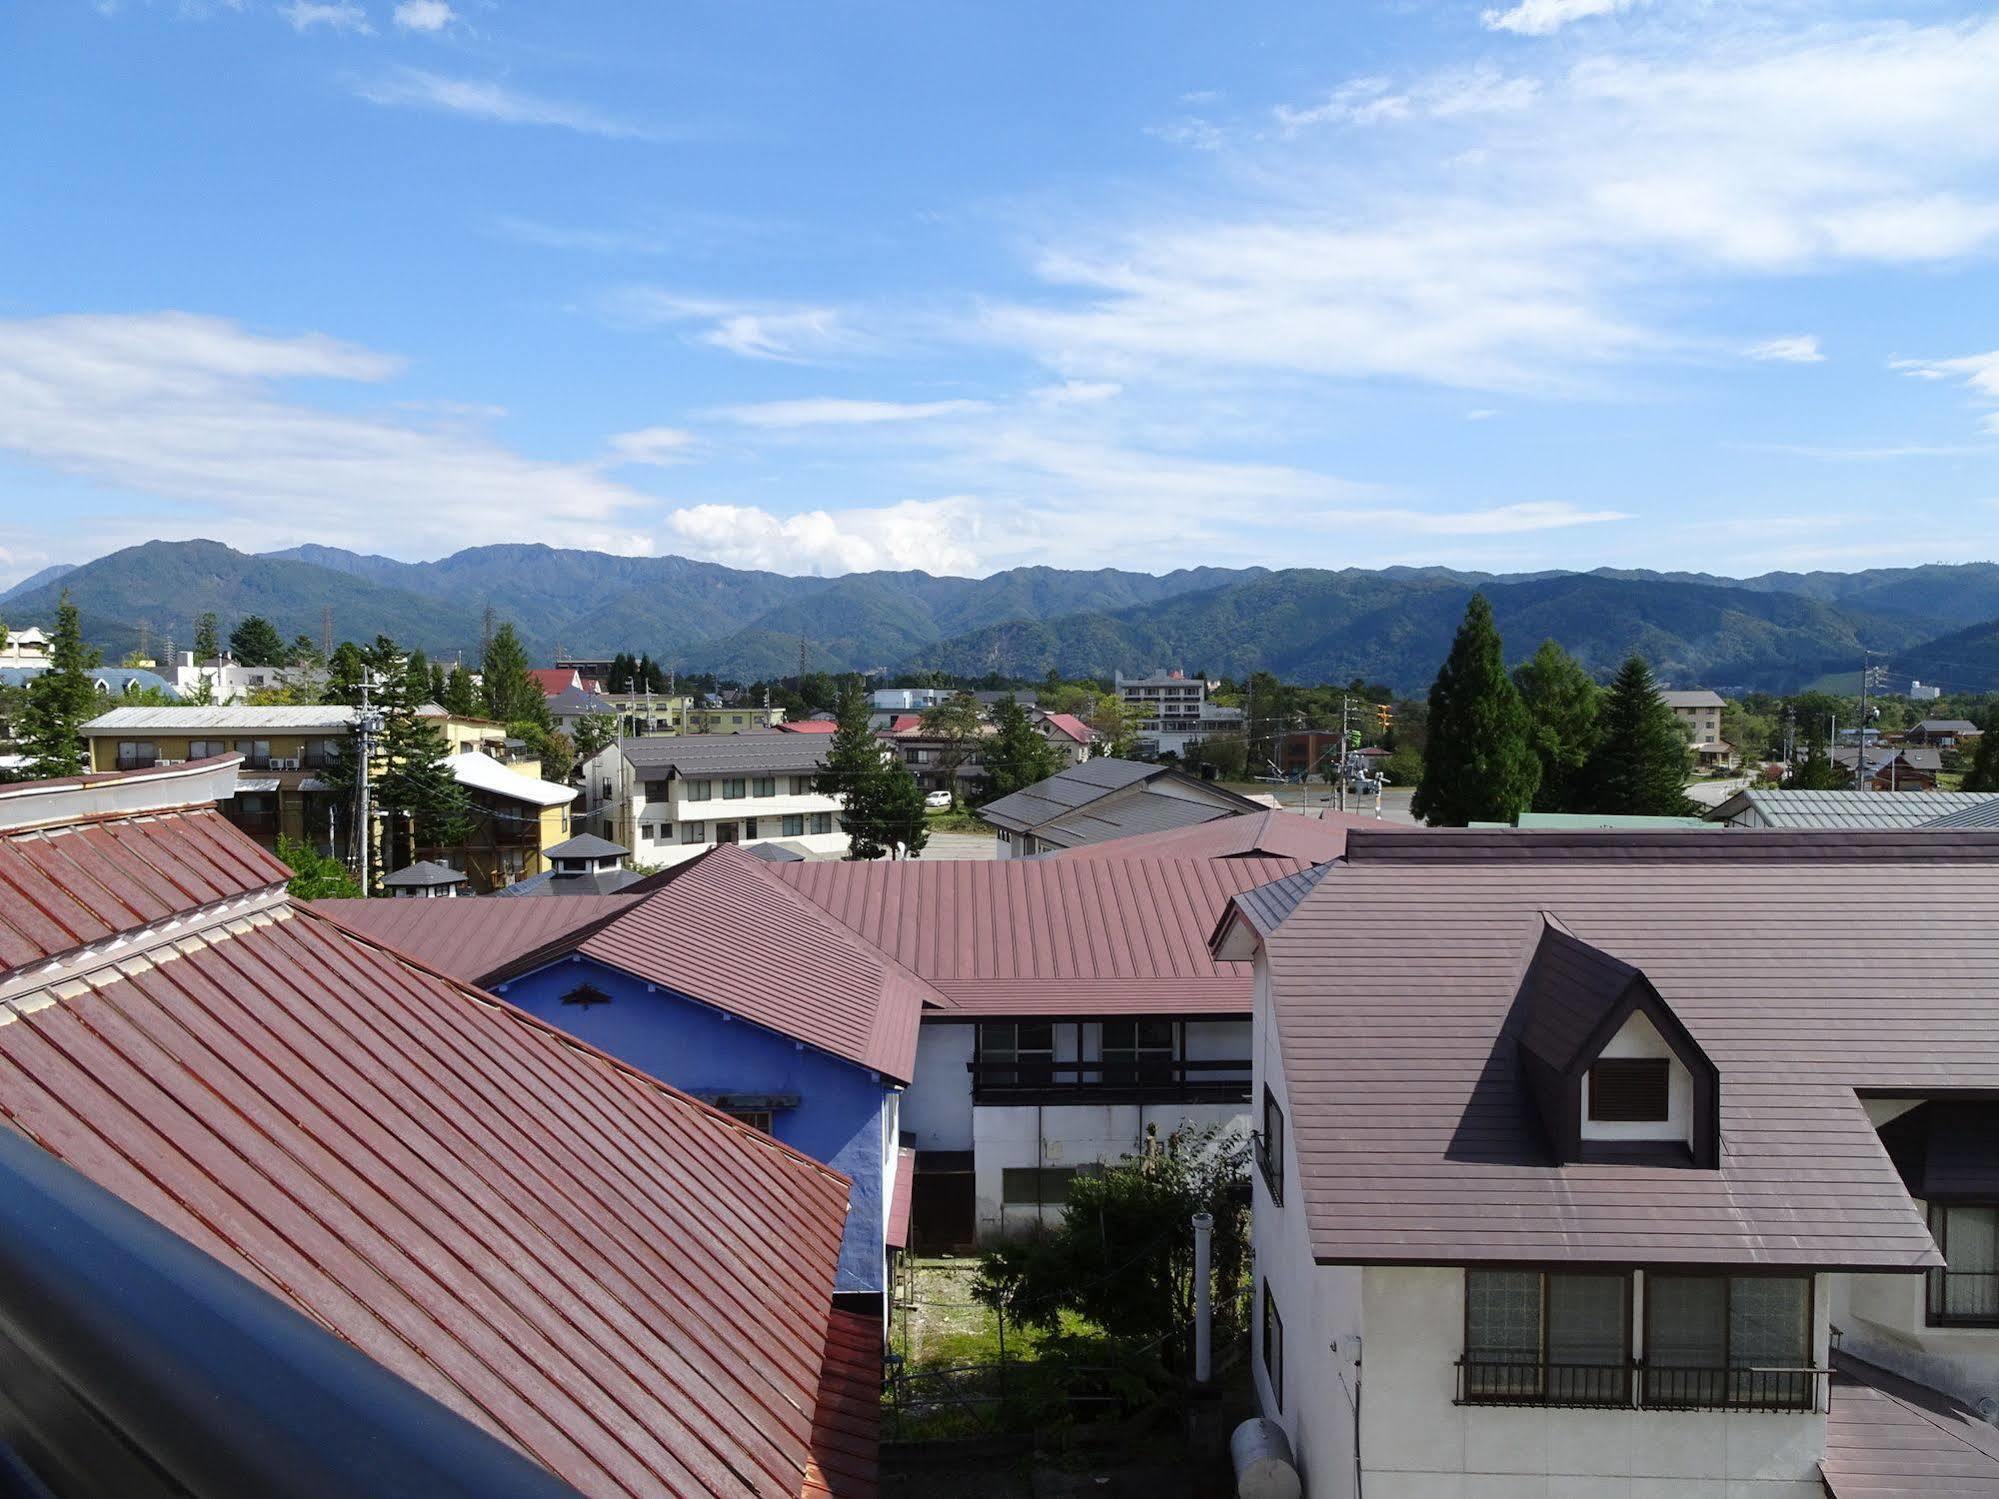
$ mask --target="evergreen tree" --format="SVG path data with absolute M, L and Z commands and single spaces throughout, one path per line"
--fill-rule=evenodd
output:
M 389 872 L 417 861 L 420 850 L 446 848 L 465 843 L 475 826 L 469 796 L 449 769 L 449 746 L 439 722 L 421 714 L 429 682 L 428 666 L 416 656 L 402 654 L 388 638 L 379 636 L 370 663 L 381 685 L 375 700 L 383 717 L 377 748 L 373 799 L 383 816 L 383 856 Z
M 1428 701 L 1428 737 L 1422 777 L 1412 801 L 1413 814 L 1433 825 L 1462 826 L 1474 821 L 1512 822 L 1531 806 L 1541 768 L 1532 743 L 1532 723 L 1517 688 L 1504 669 L 1501 640 L 1484 594 L 1473 594 L 1447 659 L 1431 688 Z
M 1987 710 L 1970 769 L 1962 782 L 1962 790 L 1981 792 L 1999 792 L 1999 703 Z
M 1586 811 L 1583 773 L 1595 746 L 1601 689 L 1570 654 L 1552 639 L 1544 641 L 1533 658 L 1514 670 L 1514 680 L 1530 717 L 1532 743 L 1541 767 L 1540 781 L 1533 800 L 1533 810 L 1543 812 Z
M 876 840 L 895 858 L 907 858 L 921 853 L 927 842 L 928 816 L 924 793 L 913 774 L 900 760 L 891 758 L 884 762 L 875 791 L 875 810 Z
M 549 722 L 547 704 L 539 683 L 528 672 L 528 659 L 514 626 L 508 622 L 499 626 L 488 642 L 482 661 L 482 693 L 488 718 L 504 723 L 528 721 L 547 726 Z
M 841 802 L 840 825 L 849 838 L 851 860 L 874 860 L 890 853 L 894 845 L 888 820 L 891 809 L 885 752 L 870 726 L 870 707 L 866 696 L 852 689 L 842 698 L 835 732 L 829 739 L 823 767 L 815 778 L 815 788 L 820 794 L 838 797 Z
M 343 641 L 335 650 L 327 664 L 328 675 L 325 695 L 328 703 L 358 705 L 360 698 L 360 684 L 367 669 L 366 658 L 360 647 L 351 641 Z
M 1825 753 L 1813 748 L 1803 760 L 1793 767 L 1782 783 L 1785 789 L 1806 790 L 1830 790 L 1851 789 L 1852 777 L 1831 761 Z
M 430 702 L 442 705 L 446 693 L 447 679 L 445 670 L 441 663 L 432 662 L 429 669 L 428 698 Z
M 48 667 L 28 684 L 25 706 L 15 732 L 19 749 L 26 757 L 31 778 L 56 778 L 79 774 L 88 767 L 86 742 L 80 730 L 101 708 L 91 671 L 99 662 L 98 653 L 82 641 L 79 612 L 65 587 L 60 595 Z
M 1028 714 L 1010 694 L 994 707 L 992 718 L 995 730 L 988 743 L 985 755 L 986 773 L 982 794 L 988 798 L 1006 795 L 1054 775 L 1061 768 L 1058 753 L 1038 731 Z
M 289 660 L 284 664 L 309 669 L 324 669 L 326 663 L 321 651 L 310 635 L 301 632 L 295 639 L 287 654 Z
M 288 652 L 276 628 L 260 615 L 244 616 L 231 633 L 229 641 L 230 652 L 236 663 L 245 666 L 276 667 L 285 665 Z M 207 615 L 204 620 L 212 620 L 215 616 Z
M 1629 656 L 1605 695 L 1598 717 L 1599 740 L 1584 774 L 1591 805 L 1586 810 L 1607 815 L 1683 816 L 1689 808 L 1684 791 L 1688 769 L 1688 740 L 1675 715 L 1660 698 L 1650 669 L 1640 656 Z
M 621 651 L 614 656 L 604 684 L 607 692 L 615 694 L 629 693 L 635 689 L 633 684 L 636 667 L 628 653 Z
M 198 616 L 194 648 L 195 665 L 210 664 L 220 657 L 221 650 L 218 620 L 215 612 L 209 611 Z
M 460 663 L 453 666 L 446 679 L 440 701 L 449 712 L 458 717 L 475 717 L 480 715 L 482 707 L 471 673 Z

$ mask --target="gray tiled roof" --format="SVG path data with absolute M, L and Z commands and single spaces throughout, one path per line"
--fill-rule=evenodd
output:
M 1136 794 L 1084 807 L 1033 830 L 1036 839 L 1064 848 L 1140 835 L 1187 828 L 1242 814 L 1232 809 L 1178 797 L 1154 794 L 1143 788 Z
M 1955 793 L 1956 798 L 1972 798 L 1969 804 L 1950 809 L 1920 826 L 1942 830 L 1974 830 L 1999 829 L 1999 793 Z
M 796 734 L 777 731 L 758 731 L 737 734 L 687 735 L 632 738 L 622 742 L 623 757 L 642 775 L 671 773 L 684 779 L 730 774 L 745 775 L 759 772 L 798 773 L 816 770 L 823 765 L 826 749 L 825 736 Z
M 618 844 L 594 834 L 583 833 L 544 850 L 544 856 L 550 858 L 587 858 L 617 856 L 625 856 L 630 851 Z
M 448 865 L 435 861 L 419 861 L 392 872 L 383 881 L 386 886 L 401 888 L 421 888 L 462 883 L 468 879 L 466 875 Z

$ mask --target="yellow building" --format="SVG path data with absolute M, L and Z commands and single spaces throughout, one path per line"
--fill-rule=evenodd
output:
M 346 705 L 118 707 L 84 726 L 92 770 L 129 770 L 229 754 L 242 756 L 235 797 L 221 805 L 224 815 L 269 848 L 283 836 L 344 857 L 352 839 L 354 804 L 328 784 L 324 774 L 346 752 L 355 711 Z M 570 808 L 576 789 L 540 780 L 537 760 L 507 760 L 504 727 L 487 720 L 453 717 L 434 707 L 425 711 L 444 734 L 455 778 L 466 787 L 475 815 L 473 837 L 451 849 L 421 849 L 417 857 L 436 859 L 466 871 L 476 892 L 491 889 L 546 868 L 541 851 L 571 837 Z
M 624 693 L 600 695 L 619 714 L 626 734 L 639 737 L 672 734 L 722 734 L 757 731 L 772 728 L 784 723 L 787 716 L 782 708 L 749 705 L 695 707 L 690 695 Z

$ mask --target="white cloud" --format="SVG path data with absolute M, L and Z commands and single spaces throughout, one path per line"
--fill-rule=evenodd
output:
M 448 27 L 457 17 L 451 6 L 444 0 L 400 0 L 393 13 L 394 23 L 400 28 L 425 33 L 437 33 Z
M 833 398 L 812 398 L 768 402 L 722 408 L 715 414 L 743 425 L 762 428 L 870 425 L 928 420 L 933 418 L 971 414 L 988 410 L 987 402 L 972 400 L 949 400 L 920 403 L 904 403 Z
M 1812 363 L 1823 362 L 1825 358 L 1816 335 L 1797 335 L 1773 338 L 1750 346 L 1744 350 L 1745 356 L 1753 360 L 1792 363 Z
M 1279 131 L 1227 155 L 1198 201 L 1177 212 L 1154 195 L 1046 227 L 1037 236 L 1042 295 L 998 303 L 982 313 L 987 336 L 1025 349 L 1067 379 L 1137 382 L 1171 376 L 1403 377 L 1474 388 L 1603 394 L 1605 368 L 1644 355 L 1696 353 L 1718 340 L 1652 324 L 1694 282 L 1809 275 L 1849 267 L 1919 265 L 1989 253 L 1999 241 L 1999 112 L 1991 107 L 1991 78 L 1999 73 L 1999 17 L 1958 24 L 1830 25 L 1797 33 L 1718 17 L 1714 26 L 1620 39 L 1618 47 L 1532 58 L 1513 70 L 1456 67 L 1419 76 L 1354 78 L 1315 104 L 1278 111 Z M 1312 126 L 1374 127 L 1366 151 Z
M 662 466 L 683 461 L 697 442 L 693 433 L 680 429 L 662 426 L 655 426 L 612 436 L 608 445 L 618 460 L 627 463 Z
M 632 287 L 604 298 L 604 309 L 615 318 L 641 324 L 694 327 L 695 341 L 747 358 L 783 362 L 809 362 L 837 354 L 861 352 L 871 343 L 855 331 L 843 312 L 831 307 L 748 303 L 681 295 L 646 287 Z
M 704 504 L 673 510 L 666 518 L 666 528 L 677 548 L 733 566 L 825 575 L 880 569 L 918 569 L 935 573 L 962 573 L 981 568 L 980 538 L 984 505 L 971 497 L 955 496 L 932 500 L 910 500 L 886 507 L 807 512 L 782 517 L 760 508 L 723 504 Z
M 1614 13 L 1630 7 L 1638 0 L 1523 0 L 1507 10 L 1487 9 L 1481 15 L 1482 22 L 1488 29 L 1503 30 L 1522 35 L 1537 36 L 1550 34 L 1575 21 Z
M 1213 123 L 1197 116 L 1187 116 L 1165 124 L 1146 127 L 1146 133 L 1169 144 L 1182 146 L 1201 151 L 1218 151 L 1227 141 L 1226 133 Z
M 546 126 L 609 138 L 657 139 L 656 132 L 585 105 L 534 96 L 492 81 L 455 78 L 416 68 L 400 67 L 355 85 L 357 95 L 377 105 L 431 109 L 504 123 Z
M 363 35 L 373 35 L 374 30 L 363 7 L 344 0 L 335 0 L 331 3 L 320 3 L 316 0 L 293 0 L 290 4 L 280 7 L 280 12 L 296 31 L 302 33 L 320 26 L 332 31 L 348 31 Z
M 1053 406 L 1068 406 L 1094 404 L 1115 399 L 1124 389 L 1118 382 L 1069 380 L 1030 391 L 1031 398 L 1039 404 Z
M 304 539 L 427 556 L 482 542 L 517 539 L 537 528 L 570 532 L 619 526 L 628 512 L 651 503 L 587 465 L 527 459 L 462 421 L 427 427 L 393 411 L 317 408 L 281 389 L 286 381 L 323 380 L 376 386 L 401 372 L 399 358 L 319 335 L 273 336 L 222 319 L 164 312 L 66 316 L 0 322 L 0 448 L 56 471 L 166 500 L 167 506 L 122 523 L 137 536 L 226 532 L 237 545 L 287 545 Z M 65 527 L 82 550 L 81 527 Z
M 1913 377 L 1930 380 L 1960 380 L 1978 397 L 1999 404 L 1999 349 L 1981 354 L 1933 360 L 1893 360 L 1891 367 Z M 1999 410 L 1986 414 L 1983 430 L 1999 434 Z
M 1375 525 L 1418 536 L 1488 536 L 1520 534 L 1626 520 L 1632 516 L 1615 510 L 1584 510 L 1566 502 L 1526 502 L 1458 512 L 1429 512 L 1404 508 L 1360 509 L 1332 513 L 1328 518 L 1339 523 Z

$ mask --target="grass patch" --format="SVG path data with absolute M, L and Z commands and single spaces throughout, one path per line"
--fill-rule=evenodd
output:
M 926 823 L 929 831 L 933 832 L 980 835 L 990 837 L 995 836 L 995 830 L 989 825 L 980 820 L 974 812 L 967 808 L 955 809 L 929 809 L 926 813 Z

